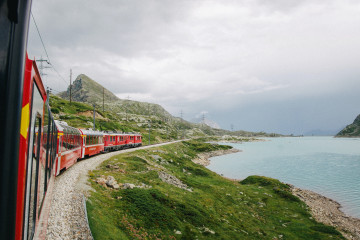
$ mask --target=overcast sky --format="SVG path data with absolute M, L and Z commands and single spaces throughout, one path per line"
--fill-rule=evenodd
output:
M 121 98 L 158 103 L 175 116 L 179 116 L 182 109 L 185 119 L 190 120 L 204 112 L 206 117 L 218 123 L 222 128 L 229 129 L 232 123 L 235 130 L 243 130 L 301 134 L 311 130 L 338 130 L 354 120 L 360 112 L 360 0 L 219 0 L 215 1 L 195 0 L 103 0 L 34 0 L 32 10 L 51 61 L 59 73 L 68 81 L 70 67 L 75 77 L 82 72 L 101 84 Z M 28 51 L 30 57 L 46 57 L 32 20 L 31 21 Z M 67 85 L 52 69 L 46 69 L 45 84 L 58 91 L 66 90 Z

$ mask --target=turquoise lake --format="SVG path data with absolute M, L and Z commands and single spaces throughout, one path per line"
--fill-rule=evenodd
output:
M 270 177 L 278 179 L 283 182 L 289 183 L 301 188 L 311 190 L 338 201 L 342 206 L 342 211 L 351 216 L 360 218 L 360 138 L 307 137 L 267 138 L 265 142 L 253 142 L 238 144 L 227 144 L 243 151 L 242 152 L 211 158 L 211 164 L 207 167 L 211 170 L 230 178 L 243 179 L 251 175 L 258 175 Z

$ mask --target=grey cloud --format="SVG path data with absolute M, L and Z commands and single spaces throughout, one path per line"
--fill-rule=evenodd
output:
M 262 0 L 252 1 L 198 1 L 146 0 L 122 1 L 111 0 L 104 2 L 89 0 L 69 1 L 39 0 L 33 2 L 33 10 L 52 62 L 68 82 L 69 69 L 73 68 L 74 75 L 84 73 L 120 96 L 129 95 L 160 103 L 177 116 L 182 108 L 190 119 L 205 108 L 223 127 L 229 126 L 230 121 L 240 128 L 249 129 L 287 131 L 292 127 L 301 130 L 298 126 L 320 128 L 324 122 L 324 116 L 329 117 L 325 99 L 337 106 L 331 109 L 348 116 L 358 111 L 353 103 L 358 100 L 355 93 L 360 86 L 359 82 L 360 73 L 358 69 L 360 45 L 360 2 L 352 0 L 310 1 L 279 0 L 269 1 Z M 29 55 L 39 57 L 45 55 L 35 30 L 32 24 L 29 43 Z M 63 90 L 68 86 L 52 71 L 47 69 L 46 84 L 58 90 Z M 343 124 L 345 118 L 333 116 L 328 126 L 337 128 L 336 124 Z M 317 109 L 318 113 L 314 118 L 314 112 L 308 109 Z M 286 108 L 286 114 L 279 114 Z M 262 119 L 273 119 L 266 122 Z

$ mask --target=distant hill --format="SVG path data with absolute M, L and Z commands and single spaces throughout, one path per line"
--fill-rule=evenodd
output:
M 358 115 L 352 124 L 351 124 L 347 126 L 336 135 L 336 137 L 360 137 L 360 115 Z
M 232 132 L 222 129 L 215 123 L 210 121 L 203 123 L 192 123 L 178 117 L 174 117 L 161 106 L 157 104 L 136 101 L 117 98 L 112 92 L 84 74 L 80 74 L 72 84 L 71 91 L 72 101 L 84 103 L 91 107 L 94 103 L 97 111 L 100 115 L 110 114 L 114 121 L 135 131 L 143 131 L 143 128 L 147 126 L 148 121 L 154 122 L 158 122 L 159 126 L 159 131 L 163 134 L 167 134 L 167 132 L 177 132 L 178 135 L 187 136 L 192 136 L 215 135 L 221 136 L 225 135 L 248 136 L 280 136 L 275 134 L 268 135 L 265 133 L 255 133 L 243 131 Z M 64 120 L 74 117 L 66 114 L 64 106 L 60 104 L 62 101 L 54 99 L 54 106 L 59 112 L 59 117 Z M 65 100 L 70 100 L 70 86 L 66 91 L 59 93 L 58 96 Z M 81 121 L 73 122 L 78 127 L 89 127 L 91 124 L 91 119 L 87 121 L 88 126 L 83 126 Z M 119 130 L 116 124 L 111 126 L 109 129 L 114 130 Z M 69 109 L 68 114 L 74 111 Z M 79 113 L 82 114 L 89 115 L 89 113 Z M 141 126 L 139 130 L 137 126 Z M 103 126 L 110 124 L 103 124 Z
M 317 129 L 309 131 L 303 134 L 306 136 L 335 136 L 340 130 L 341 129 L 335 130 L 326 130 Z

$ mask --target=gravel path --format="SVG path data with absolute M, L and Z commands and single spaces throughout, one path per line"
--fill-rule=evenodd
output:
M 48 221 L 48 225 L 46 239 L 93 239 L 88 228 L 87 220 L 85 216 L 85 211 L 83 201 L 83 194 L 88 190 L 86 183 L 88 171 L 94 169 L 104 161 L 115 155 L 138 150 L 170 144 L 178 141 L 171 142 L 164 143 L 119 151 L 105 154 L 101 154 L 91 158 L 83 160 L 77 163 L 55 179 L 52 202 L 51 203 L 51 208 Z

